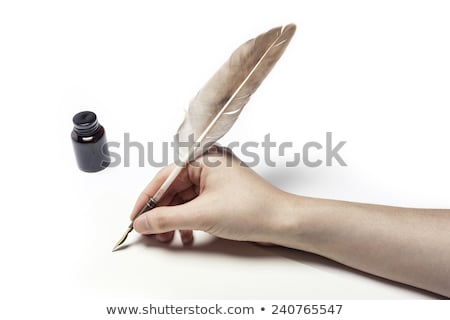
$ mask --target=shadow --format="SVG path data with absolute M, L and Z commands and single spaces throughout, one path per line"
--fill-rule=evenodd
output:
M 135 241 L 120 248 L 122 250 L 131 246 L 136 245 L 161 249 L 176 252 L 179 254 L 196 252 L 201 254 L 216 255 L 223 255 L 232 256 L 249 259 L 261 259 L 279 257 L 287 259 L 330 273 L 351 273 L 352 275 L 364 278 L 368 278 L 374 281 L 387 285 L 408 290 L 426 295 L 432 299 L 449 299 L 445 297 L 422 289 L 393 281 L 355 269 L 339 263 L 330 259 L 314 254 L 294 249 L 277 246 L 270 246 L 249 242 L 235 241 L 212 237 L 205 242 L 199 243 L 194 242 L 193 244 L 185 245 L 175 245 L 172 243 L 163 243 L 155 239 L 154 236 L 141 236 Z
M 306 178 L 305 170 L 301 170 L 301 169 L 297 167 L 292 167 L 277 166 L 273 167 L 264 168 L 258 172 L 263 178 L 273 185 L 281 189 L 289 189 L 298 187 L 299 184 L 305 182 Z
M 211 255 L 223 255 L 247 258 L 268 258 L 276 255 L 262 250 L 257 244 L 250 242 L 228 240 L 215 237 L 211 237 L 208 241 L 202 241 L 198 243 L 195 238 L 193 243 L 188 245 L 174 244 L 175 241 L 164 243 L 157 240 L 152 236 L 140 236 L 136 241 L 125 246 L 122 249 L 126 248 L 133 245 L 139 245 L 147 247 L 157 248 L 180 253 L 189 253 L 196 252 Z
M 326 271 L 332 273 L 338 271 L 342 273 L 350 273 L 357 276 L 370 279 L 377 282 L 408 290 L 426 295 L 433 299 L 442 299 L 447 300 L 448 298 L 429 291 L 397 282 L 387 279 L 347 266 L 335 261 L 322 256 L 307 252 L 294 249 L 277 246 L 266 246 L 262 248 L 272 254 L 314 267 L 320 267 L 321 271 Z

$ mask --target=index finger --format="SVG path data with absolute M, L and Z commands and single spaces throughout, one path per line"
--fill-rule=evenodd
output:
M 132 221 L 138 213 L 145 205 L 150 198 L 153 197 L 163 183 L 170 174 L 175 167 L 175 164 L 172 164 L 160 170 L 153 179 L 146 187 L 139 196 L 135 204 L 130 217 Z M 188 171 L 184 168 L 179 175 L 173 183 L 169 188 L 159 203 L 169 203 L 174 196 L 175 195 L 187 189 L 191 188 L 193 184 L 189 177 Z

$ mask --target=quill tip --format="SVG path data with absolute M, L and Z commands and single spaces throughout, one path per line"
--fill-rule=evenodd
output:
M 112 250 L 112 252 L 113 252 L 119 249 L 120 246 L 124 243 L 127 238 L 128 234 L 133 230 L 132 224 L 131 226 L 129 226 L 125 232 L 119 240 L 115 245 Z

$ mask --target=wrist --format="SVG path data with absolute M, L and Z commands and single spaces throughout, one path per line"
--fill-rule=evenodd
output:
M 275 220 L 277 221 L 274 228 L 275 230 L 274 234 L 276 235 L 273 243 L 282 246 L 310 252 L 319 253 L 319 245 L 320 239 L 326 238 L 326 232 L 325 227 L 329 224 L 327 214 L 330 200 L 312 198 L 295 195 L 283 192 L 280 198 L 280 204 L 277 209 Z

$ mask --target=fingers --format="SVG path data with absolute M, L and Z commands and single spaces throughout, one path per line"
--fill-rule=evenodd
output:
M 174 231 L 170 231 L 172 232 L 168 232 L 160 234 L 155 235 L 155 237 L 158 241 L 163 242 L 168 242 L 172 241 L 172 240 L 174 236 Z
M 232 158 L 232 154 L 225 149 L 216 147 L 218 148 L 211 148 L 203 157 L 199 158 L 199 162 L 195 165 L 189 164 L 186 170 L 182 170 L 180 174 L 168 190 L 162 199 L 158 203 L 158 207 L 136 218 L 134 222 L 134 227 L 136 231 L 144 234 L 154 234 L 159 241 L 168 242 L 172 240 L 174 235 L 174 230 L 180 230 L 181 239 L 185 245 L 193 241 L 193 234 L 191 230 L 204 230 L 205 222 L 199 219 L 198 209 L 202 207 L 194 201 L 205 187 L 208 170 L 203 170 L 209 166 L 205 159 L 220 156 L 228 159 Z M 171 173 L 175 166 L 171 165 L 161 170 L 144 190 L 138 198 L 131 214 L 131 220 L 135 219 L 136 215 L 146 203 L 158 190 L 165 180 Z
M 136 231 L 145 234 L 156 234 L 156 239 L 162 242 L 171 242 L 174 236 L 174 231 L 165 231 L 170 230 L 180 229 L 180 234 L 183 244 L 190 244 L 193 240 L 193 234 L 192 230 L 181 230 L 182 226 L 194 226 L 193 222 L 188 220 L 193 220 L 186 217 L 179 217 L 176 212 L 178 210 L 170 210 L 177 207 L 175 205 L 170 207 L 162 207 L 156 208 L 151 212 L 144 214 L 136 219 L 134 223 L 134 227 Z M 168 210 L 172 211 L 171 215 L 166 214 Z
M 174 165 L 171 165 L 161 169 L 153 179 L 142 192 L 139 196 L 137 200 L 130 216 L 132 221 L 139 211 L 144 207 L 146 203 L 156 192 L 167 177 L 173 169 Z
M 158 207 L 149 212 L 145 213 L 134 220 L 134 229 L 138 232 L 144 234 L 157 234 L 169 232 L 175 230 L 182 230 L 181 234 L 183 241 L 190 241 L 191 235 L 185 230 L 202 230 L 203 223 L 197 210 L 193 200 L 192 201 L 182 205 L 163 207 Z
M 183 204 L 197 197 L 198 195 L 198 188 L 197 186 L 193 186 L 189 188 L 178 193 L 174 195 L 168 205 L 174 205 Z M 165 204 L 161 204 L 162 207 Z
M 191 244 L 193 241 L 193 231 L 191 230 L 179 230 L 180 234 L 182 243 L 186 245 Z M 175 232 L 171 231 L 172 232 L 168 232 L 160 234 L 156 234 L 155 237 L 158 241 L 165 243 L 171 242 L 173 240 Z
M 139 211 L 144 207 L 146 203 L 157 191 L 163 183 L 173 170 L 175 166 L 174 164 L 166 167 L 159 171 L 152 181 L 150 182 L 140 195 L 137 200 L 130 216 L 131 220 L 133 220 Z M 157 204 L 161 206 L 170 204 L 175 196 L 180 193 L 183 198 L 185 202 L 193 198 L 188 199 L 188 194 L 193 195 L 192 192 L 187 192 L 186 195 L 184 191 L 191 188 L 194 185 L 190 178 L 187 170 L 183 170 L 169 189 L 166 194 L 161 201 Z
M 157 240 L 164 243 L 168 243 L 172 241 L 176 232 L 172 231 L 164 233 L 160 234 L 152 235 L 147 235 L 145 236 L 153 237 Z M 179 233 L 180 231 L 181 240 L 184 245 L 188 245 L 192 243 L 194 239 L 192 230 L 180 230 Z
M 188 165 L 187 170 L 182 170 L 180 174 L 174 182 L 158 205 L 163 206 L 170 204 L 177 204 L 183 203 L 192 199 L 198 195 L 200 191 L 200 185 L 202 170 L 205 165 L 201 157 L 199 166 Z M 146 203 L 157 191 L 175 167 L 175 163 L 162 169 L 158 173 L 140 195 L 137 200 L 131 214 L 131 220 L 133 220 L 139 211 L 144 207 Z M 217 146 L 214 146 L 210 148 L 205 156 L 212 155 L 232 156 L 233 155 L 230 149 Z M 174 203 L 173 199 L 178 200 Z
M 191 230 L 180 230 L 181 239 L 184 245 L 185 244 L 189 244 L 193 242 L 193 231 Z

